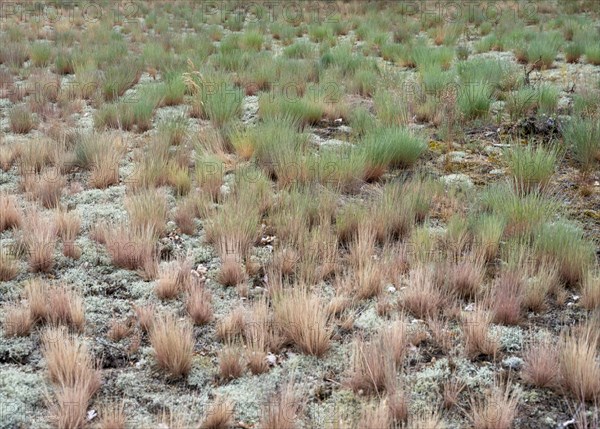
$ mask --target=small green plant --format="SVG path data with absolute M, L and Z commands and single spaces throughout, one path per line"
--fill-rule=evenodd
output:
M 600 158 L 600 120 L 593 118 L 581 118 L 575 117 L 566 125 L 563 134 L 566 143 L 572 150 L 575 158 L 584 170 L 588 170 L 594 166 Z
M 34 42 L 31 46 L 29 56 L 33 65 L 37 67 L 44 67 L 50 64 L 52 53 L 52 48 L 50 44 L 45 42 Z
M 551 67 L 556 57 L 561 44 L 560 35 L 552 33 L 541 33 L 528 43 L 525 54 L 527 62 L 537 69 L 546 69 Z
M 568 63 L 576 63 L 584 53 L 584 46 L 580 43 L 576 42 L 572 42 L 568 44 L 564 47 L 565 54 L 565 58 Z
M 483 81 L 479 81 L 477 82 L 471 82 L 461 86 L 458 93 L 457 102 L 459 110 L 463 117 L 468 120 L 472 119 L 483 118 L 487 116 L 492 102 L 493 89 L 490 84 Z
M 541 259 L 548 258 L 558 264 L 560 277 L 566 284 L 573 285 L 581 281 L 587 274 L 588 270 L 596 260 L 594 243 L 585 238 L 583 230 L 577 226 L 569 222 L 561 220 L 541 227 L 535 237 L 534 247 L 537 257 Z
M 596 41 L 595 43 L 591 43 L 590 45 L 586 47 L 585 52 L 585 54 L 586 62 L 597 66 L 600 65 L 600 41 Z
M 538 106 L 538 113 L 541 113 L 549 115 L 556 113 L 557 105 L 558 105 L 559 93 L 558 88 L 552 85 L 548 84 L 542 84 L 537 90 L 538 94 L 538 98 L 537 102 Z
M 411 166 L 426 149 L 427 145 L 423 138 L 414 134 L 405 128 L 395 127 L 389 127 L 385 128 L 377 128 L 366 134 L 361 143 L 361 147 L 365 154 L 366 162 L 364 180 L 377 180 L 389 167 L 398 168 Z
M 504 154 L 516 191 L 521 192 L 544 191 L 547 187 L 552 176 L 555 170 L 557 154 L 555 150 L 547 150 L 541 146 L 534 147 L 530 145 L 525 146 L 521 145 L 517 142 L 504 152 Z
M 535 89 L 528 87 L 524 87 L 509 93 L 506 98 L 505 107 L 509 113 L 511 120 L 514 121 L 530 114 L 537 105 L 538 98 L 538 94 Z

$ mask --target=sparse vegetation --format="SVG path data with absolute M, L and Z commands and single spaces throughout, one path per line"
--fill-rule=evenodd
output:
M 59 2 L 7 8 L 0 26 L 0 399 L 0 427 L 120 428 L 139 426 L 172 428 L 384 428 L 598 426 L 600 269 L 599 255 L 600 63 L 599 11 L 593 1 L 457 2 L 449 8 L 427 2 L 366 2 L 348 1 L 266 5 L 224 2 L 139 2 L 129 6 L 82 8 Z

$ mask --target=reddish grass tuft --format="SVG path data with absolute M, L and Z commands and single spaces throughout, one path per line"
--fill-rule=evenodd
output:
M 3 309 L 4 313 L 3 326 L 5 337 L 24 336 L 29 335 L 33 322 L 31 315 L 30 310 L 27 306 L 16 304 L 7 304 Z
M 562 387 L 568 392 L 581 401 L 597 400 L 600 394 L 600 363 L 598 360 L 598 353 L 599 335 L 596 327 L 592 323 L 579 327 L 563 335 L 559 344 L 559 366 L 560 370 Z
M 524 354 L 524 363 L 522 371 L 522 377 L 525 382 L 531 385 L 544 388 L 549 387 L 556 387 L 559 383 L 560 374 L 559 371 L 559 352 L 556 343 L 553 339 L 547 337 L 536 341 L 528 347 Z
M 242 353 L 239 347 L 231 346 L 226 346 L 219 352 L 219 370 L 222 381 L 229 381 L 238 378 L 244 374 L 244 365 L 241 360 Z
M 23 239 L 27 249 L 29 267 L 32 272 L 48 272 L 54 267 L 54 250 L 56 242 L 56 227 L 50 218 L 44 217 L 36 211 L 32 210 L 27 213 L 24 222 L 23 235 Z
M 217 397 L 209 407 L 200 426 L 200 429 L 227 429 L 232 427 L 232 423 L 234 408 L 231 402 Z
M 471 401 L 471 412 L 469 416 L 475 429 L 511 429 L 517 413 L 517 408 L 520 398 L 519 394 L 507 384 L 503 386 L 494 385 L 486 394 L 484 398 L 478 401 L 474 400 Z
M 409 285 L 403 292 L 400 298 L 399 305 L 420 319 L 425 319 L 435 317 L 441 310 L 444 305 L 448 302 L 448 298 L 443 291 L 434 284 L 431 270 L 422 266 L 417 266 L 410 271 L 409 278 Z
M 150 226 L 142 227 L 136 227 L 121 223 L 116 225 L 99 227 L 99 235 L 103 237 L 106 243 L 106 248 L 112 260 L 113 264 L 118 267 L 133 270 L 140 270 L 146 279 L 154 278 L 158 275 L 156 248 L 156 235 L 154 230 Z
M 296 421 L 304 405 L 293 383 L 289 382 L 279 390 L 281 391 L 275 393 L 267 399 L 266 403 L 263 407 L 261 414 L 260 425 L 261 429 L 294 429 L 298 426 Z
M 311 294 L 301 286 L 297 286 L 291 289 L 285 290 L 274 298 L 273 304 L 274 308 L 274 321 L 281 329 L 287 340 L 298 347 L 304 353 L 320 357 L 324 355 L 330 348 L 331 334 L 331 329 L 328 325 L 327 312 L 321 300 L 317 295 Z
M 173 315 L 160 315 L 155 318 L 150 334 L 150 341 L 153 348 L 158 365 L 172 376 L 176 378 L 187 375 L 191 369 L 193 356 L 194 340 L 193 331 L 191 325 L 184 321 L 178 321 Z
M 9 281 L 16 277 L 18 273 L 18 267 L 17 262 L 11 253 L 4 249 L 0 249 L 0 282 Z
M 197 285 L 199 286 L 191 286 L 188 290 L 186 301 L 186 310 L 195 325 L 203 325 L 211 322 L 213 318 L 212 297 L 209 291 L 203 286 Z
M 462 328 L 465 339 L 465 353 L 472 359 L 482 355 L 495 357 L 499 349 L 498 341 L 494 338 L 490 338 L 489 330 L 491 319 L 490 315 L 478 307 L 471 313 L 466 315 L 463 319 L 462 324 Z
M 55 386 L 55 393 L 56 401 L 52 407 L 52 415 L 57 427 L 75 428 L 82 427 L 86 419 L 87 406 L 91 398 L 99 388 L 101 383 L 100 372 L 96 369 L 98 365 L 93 360 L 83 340 L 75 336 L 68 334 L 64 328 L 50 328 L 42 334 L 42 350 L 46 363 L 50 380 Z
M 524 280 L 521 274 L 512 270 L 503 270 L 496 279 L 493 286 L 492 297 L 493 322 L 506 325 L 516 325 L 520 323 L 522 316 L 522 308 L 524 288 Z
M 16 198 L 3 192 L 0 195 L 0 232 L 10 228 L 16 228 L 21 225 L 21 221 L 22 215 L 20 210 L 17 205 Z
M 82 298 L 75 290 L 64 285 L 49 285 L 38 279 L 31 279 L 25 286 L 25 295 L 29 303 L 30 313 L 34 322 L 40 322 L 55 325 L 65 325 L 75 328 L 80 331 L 84 331 L 85 323 L 83 300 Z

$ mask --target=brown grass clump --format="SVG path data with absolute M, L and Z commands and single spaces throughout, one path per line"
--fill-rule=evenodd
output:
M 311 294 L 301 286 L 297 286 L 289 290 L 285 290 L 279 295 L 275 297 L 273 303 L 275 324 L 280 327 L 287 341 L 295 345 L 304 353 L 320 357 L 329 350 L 331 337 L 331 329 L 328 325 L 327 313 L 322 301 L 317 295 Z
M 32 210 L 26 214 L 24 222 L 23 237 L 27 250 L 29 267 L 32 272 L 48 272 L 54 267 L 54 250 L 56 242 L 56 227 L 50 218 L 44 217 L 36 211 Z
M 446 295 L 434 284 L 431 270 L 419 265 L 411 270 L 409 276 L 409 285 L 403 292 L 400 298 L 399 305 L 420 319 L 425 319 L 433 317 L 437 315 L 448 300 Z
M 159 270 L 159 278 L 155 288 L 155 291 L 159 299 L 172 299 L 176 297 L 190 286 L 191 276 L 191 260 L 187 258 L 180 258 L 179 260 L 169 262 L 161 266 Z
M 72 289 L 64 285 L 49 285 L 38 279 L 33 279 L 25 284 L 25 295 L 29 303 L 30 313 L 34 322 L 40 322 L 55 325 L 64 325 L 72 327 L 82 331 L 85 326 L 85 320 L 83 302 L 82 297 Z
M 485 395 L 484 399 L 477 401 L 471 400 L 471 412 L 469 417 L 472 422 L 475 429 L 511 429 L 517 413 L 517 409 L 520 398 L 520 394 L 510 387 L 508 383 L 504 386 L 494 385 Z
M 361 392 L 365 394 L 380 394 L 389 390 L 393 390 L 395 384 L 396 366 L 396 359 L 388 353 L 386 346 L 388 345 L 384 335 L 379 334 L 368 343 L 361 339 L 356 339 L 354 344 L 351 368 L 346 384 L 355 392 Z
M 472 257 L 458 262 L 450 267 L 448 274 L 448 280 L 450 289 L 457 295 L 464 298 L 472 298 L 476 296 L 481 289 L 485 273 L 484 270 L 483 261 Z
M 211 322 L 213 318 L 212 297 L 209 291 L 203 286 L 193 286 L 188 289 L 186 300 L 186 310 L 195 325 L 203 325 Z
M 226 316 L 218 321 L 216 328 L 216 335 L 219 340 L 227 342 L 232 342 L 236 339 L 241 339 L 243 335 L 246 323 L 246 312 L 243 306 L 239 306 L 234 309 Z
M 165 232 L 168 209 L 164 193 L 154 189 L 142 190 L 131 196 L 126 199 L 125 205 L 129 214 L 130 222 L 133 228 L 139 227 L 145 229 L 145 228 L 152 229 L 158 236 L 162 236 Z
M 443 389 L 443 407 L 446 409 L 450 409 L 457 405 L 459 400 L 459 396 L 466 386 L 464 382 L 456 378 L 453 378 L 444 382 Z
M 78 259 L 81 255 L 81 251 L 75 244 L 75 240 L 80 230 L 80 219 L 78 215 L 72 211 L 67 212 L 67 211 L 59 209 L 56 214 L 55 218 L 55 222 L 57 229 L 57 235 L 63 240 L 63 254 L 74 259 Z
M 29 193 L 46 208 L 56 208 L 59 204 L 63 189 L 66 184 L 66 179 L 57 168 L 51 167 L 46 169 L 40 174 L 28 174 L 23 177 L 23 187 L 25 191 Z
M 98 429 L 126 429 L 127 419 L 125 413 L 125 405 L 123 401 L 120 402 L 112 401 L 111 402 L 103 405 L 100 409 L 99 415 L 100 419 L 98 423 Z
M 133 270 L 142 270 L 148 279 L 155 277 L 158 273 L 156 249 L 155 241 L 157 236 L 154 230 L 148 226 L 130 226 L 123 223 L 109 226 L 106 225 L 99 227 L 99 234 L 104 238 L 107 251 L 111 257 L 112 263 L 118 267 Z
M 296 421 L 304 405 L 292 381 L 283 386 L 279 392 L 276 392 L 268 398 L 261 412 L 260 427 L 263 429 L 295 429 L 297 426 Z
M 222 256 L 222 264 L 217 276 L 217 281 L 224 286 L 236 286 L 244 282 L 246 278 L 246 272 L 241 264 L 240 257 L 235 254 L 226 254 Z
M 219 370 L 221 378 L 224 382 L 238 378 L 244 374 L 244 365 L 240 360 L 242 353 L 239 347 L 230 346 L 226 346 L 219 352 Z
M 187 375 L 191 369 L 193 356 L 194 340 L 193 331 L 190 324 L 176 320 L 174 316 L 170 315 L 160 315 L 155 318 L 150 334 L 150 341 L 153 348 L 158 365 L 167 371 L 171 376 L 176 378 Z
M 492 293 L 492 302 L 493 322 L 506 325 L 516 325 L 520 323 L 522 316 L 522 310 L 521 310 L 523 299 L 524 281 L 521 274 L 512 270 L 503 270 L 495 280 Z
M 139 306 L 135 307 L 135 311 L 138 323 L 143 332 L 150 332 L 152 328 L 155 318 L 155 310 L 153 305 L 147 305 L 143 306 Z
M 390 410 L 385 399 L 375 404 L 371 403 L 367 404 L 363 407 L 357 426 L 358 427 L 368 429 L 378 429 L 391 427 L 393 421 L 390 415 Z
M 534 386 L 543 388 L 548 387 L 556 387 L 559 383 L 560 376 L 559 369 L 559 352 L 556 343 L 553 339 L 546 337 L 531 344 L 525 352 L 524 357 L 524 363 L 522 371 L 522 377 L 525 382 Z
M 523 307 L 529 310 L 539 312 L 543 310 L 547 307 L 547 298 L 550 293 L 556 294 L 560 289 L 560 281 L 558 273 L 558 268 L 557 264 L 548 261 L 544 261 L 534 270 L 529 269 L 536 274 L 525 280 L 523 296 Z
M 406 424 L 406 428 L 417 429 L 444 429 L 448 426 L 446 424 L 437 411 L 423 411 L 416 414 L 410 416 Z
M 462 323 L 462 328 L 465 339 L 465 354 L 472 359 L 482 355 L 495 357 L 498 351 L 499 347 L 498 341 L 494 338 L 490 338 L 489 330 L 491 319 L 490 315 L 481 309 L 477 307 L 473 312 L 465 316 Z
M 56 402 L 53 406 L 52 415 L 58 427 L 74 428 L 81 427 L 86 420 L 87 407 L 91 398 L 100 387 L 100 373 L 87 348 L 86 344 L 79 338 L 69 334 L 64 328 L 50 328 L 42 334 L 42 352 L 46 361 L 50 380 L 55 386 Z
M 200 429 L 226 429 L 232 427 L 232 423 L 234 408 L 232 403 L 221 398 L 216 398 L 208 409 L 204 418 L 200 426 Z
M 588 310 L 592 310 L 600 308 L 600 277 L 597 272 L 589 271 L 583 281 L 581 287 L 581 294 L 582 292 L 581 302 L 584 308 Z
M 194 235 L 196 231 L 196 226 L 194 222 L 196 211 L 196 202 L 192 198 L 188 198 L 181 201 L 177 206 L 173 215 L 173 219 L 183 234 Z
M 581 401 L 587 401 L 597 399 L 600 394 L 600 364 L 598 360 L 598 349 L 599 335 L 597 331 L 597 327 L 592 324 L 588 324 L 577 329 L 562 335 L 558 348 L 559 352 L 559 365 L 562 387 L 569 393 L 577 398 Z
M 18 271 L 18 267 L 17 263 L 15 259 L 11 253 L 5 249 L 0 249 L 0 281 L 9 281 L 16 277 Z
M 16 199 L 13 195 L 9 195 L 3 192 L 0 195 L 0 232 L 10 228 L 18 228 L 21 224 L 21 220 L 22 216 L 20 211 L 17 205 Z
M 113 341 L 118 342 L 127 337 L 131 334 L 132 330 L 131 326 L 129 321 L 121 321 L 113 318 L 110 322 L 109 329 L 107 333 L 107 337 Z
M 33 322 L 31 315 L 30 310 L 27 306 L 15 304 L 8 304 L 3 307 L 4 315 L 3 324 L 4 334 L 6 337 L 23 336 L 29 335 Z

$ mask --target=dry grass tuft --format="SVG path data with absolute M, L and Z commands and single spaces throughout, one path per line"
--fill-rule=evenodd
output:
M 112 260 L 113 264 L 118 267 L 133 270 L 140 270 L 145 278 L 149 279 L 154 278 L 158 275 L 158 268 L 156 250 L 156 234 L 152 227 L 146 226 L 130 226 L 123 223 L 110 226 L 104 225 L 97 228 L 97 233 L 104 238 L 106 248 Z
M 465 339 L 464 345 L 466 355 L 473 359 L 481 355 L 495 357 L 499 349 L 498 339 L 490 338 L 489 330 L 491 319 L 490 315 L 480 308 L 476 308 L 472 313 L 466 315 L 463 319 L 462 324 L 462 328 Z
M 58 168 L 51 167 L 46 169 L 40 174 L 26 174 L 23 178 L 22 186 L 25 191 L 31 194 L 32 197 L 41 203 L 44 208 L 56 208 L 59 204 L 63 189 L 66 184 L 66 180 Z
M 143 332 L 150 332 L 152 328 L 155 318 L 155 310 L 154 306 L 150 304 L 151 305 L 139 306 L 135 307 L 135 311 L 138 323 Z
M 55 386 L 56 401 L 52 407 L 52 417 L 58 427 L 73 428 L 82 427 L 86 419 L 87 406 L 91 398 L 99 388 L 101 383 L 100 372 L 96 369 L 98 365 L 93 360 L 84 341 L 76 336 L 68 334 L 64 328 L 50 328 L 42 334 L 42 350 L 46 363 L 50 380 Z
M 517 413 L 517 407 L 521 396 L 507 383 L 506 386 L 501 386 L 495 385 L 488 391 L 483 399 L 478 401 L 471 400 L 471 412 L 469 416 L 475 429 L 511 429 Z
M 198 286 L 189 287 L 186 299 L 186 310 L 195 325 L 203 325 L 211 322 L 213 318 L 212 297 L 209 291 L 203 286 L 198 285 Z
M 0 251 L 0 282 L 9 281 L 16 277 L 18 273 L 18 267 L 17 262 L 11 253 L 5 249 L 1 248 Z
M 0 232 L 10 228 L 17 228 L 21 225 L 21 221 L 22 217 L 21 212 L 17 204 L 16 199 L 13 195 L 9 195 L 3 192 L 0 195 Z
M 266 403 L 263 407 L 261 414 L 260 425 L 261 429 L 296 429 L 298 416 L 303 408 L 304 404 L 292 381 L 288 383 L 282 387 L 280 391 L 275 393 L 267 399 Z
M 126 429 L 127 419 L 125 413 L 125 405 L 123 401 L 119 402 L 111 402 L 103 405 L 100 409 L 99 415 L 100 419 L 97 425 L 99 429 Z
M 409 278 L 409 285 L 403 292 L 400 298 L 399 305 L 420 319 L 426 319 L 435 317 L 449 300 L 443 291 L 434 284 L 431 270 L 422 266 L 417 266 L 410 271 Z
M 476 297 L 481 289 L 485 273 L 484 268 L 483 261 L 473 257 L 470 257 L 458 262 L 450 267 L 448 274 L 449 287 L 455 294 L 463 298 L 471 298 Z
M 506 325 L 516 325 L 520 323 L 522 316 L 522 307 L 524 288 L 524 280 L 521 274 L 512 270 L 503 270 L 495 280 L 492 293 L 492 300 L 493 322 Z
M 545 338 L 538 340 L 531 344 L 524 354 L 524 363 L 522 371 L 522 377 L 525 382 L 534 386 L 543 388 L 550 387 L 558 387 L 560 377 L 559 368 L 559 352 L 556 346 L 556 342 L 550 337 Z
M 241 263 L 241 258 L 235 254 L 226 254 L 222 256 L 222 264 L 217 276 L 217 281 L 224 286 L 236 286 L 242 283 L 246 280 L 246 273 Z
M 304 353 L 320 357 L 330 349 L 331 329 L 328 325 L 327 311 L 322 301 L 317 295 L 311 294 L 301 286 L 297 286 L 291 289 L 285 290 L 273 299 L 274 323 L 280 327 L 287 341 L 295 345 Z
M 29 303 L 30 313 L 34 322 L 40 322 L 55 325 L 66 325 L 83 332 L 85 325 L 84 307 L 82 297 L 75 290 L 64 285 L 49 285 L 38 279 L 31 279 L 25 286 L 25 295 Z
M 600 394 L 600 363 L 598 360 L 598 354 L 599 334 L 596 326 L 590 323 L 584 326 L 581 326 L 563 335 L 559 344 L 559 365 L 562 387 L 568 392 L 581 401 L 597 400 Z
M 63 240 L 63 254 L 74 259 L 78 259 L 81 254 L 81 250 L 75 245 L 74 241 L 80 230 L 80 219 L 78 215 L 72 211 L 68 212 L 64 210 L 58 209 L 55 218 L 55 222 L 57 230 L 57 235 Z
M 465 389 L 466 385 L 464 382 L 456 378 L 451 378 L 453 379 L 445 381 L 443 387 L 443 407 L 446 409 L 450 409 L 457 405 L 459 400 L 459 396 L 461 392 Z
M 191 276 L 191 260 L 188 258 L 180 258 L 176 261 L 172 261 L 162 265 L 159 270 L 159 278 L 155 288 L 155 292 L 159 299 L 173 299 L 190 286 Z
M 152 230 L 157 236 L 162 236 L 165 232 L 168 210 L 166 198 L 163 192 L 155 189 L 148 189 L 140 191 L 133 195 L 126 198 L 125 205 L 129 214 L 130 222 L 133 228 L 148 229 Z
M 33 323 L 29 307 L 17 304 L 8 304 L 3 307 L 4 315 L 3 324 L 4 334 L 6 337 L 23 336 L 28 336 L 31 330 Z
M 219 352 L 219 370 L 222 381 L 229 381 L 238 378 L 243 375 L 245 366 L 241 360 L 242 352 L 239 347 L 231 346 L 226 346 Z
M 150 334 L 150 341 L 153 348 L 158 365 L 167 371 L 171 376 L 176 378 L 187 375 L 191 369 L 192 363 L 194 343 L 194 337 L 192 328 L 190 324 L 184 321 L 178 321 L 173 315 L 159 315 L 154 320 Z
M 221 398 L 216 398 L 208 409 L 204 418 L 200 426 L 200 429 L 227 429 L 232 427 L 232 423 L 234 408 L 232 403 Z
M 598 272 L 589 271 L 585 277 L 582 283 L 581 290 L 582 296 L 581 302 L 584 308 L 588 310 L 592 310 L 600 308 L 600 277 Z
M 49 217 L 45 217 L 35 210 L 29 210 L 24 219 L 23 239 L 27 249 L 29 267 L 32 272 L 48 272 L 54 267 L 54 250 L 56 242 L 56 227 Z
M 356 339 L 354 344 L 352 361 L 350 373 L 346 383 L 354 392 L 366 394 L 380 394 L 386 391 L 393 391 L 395 385 L 396 367 L 396 359 L 388 353 L 386 339 L 384 335 L 379 334 L 368 343 L 361 339 Z

